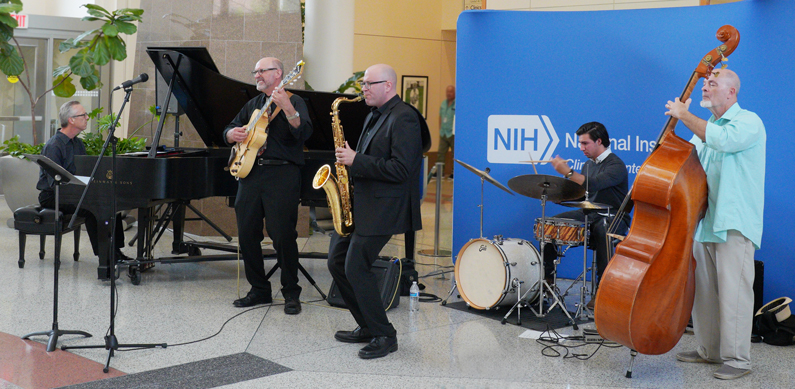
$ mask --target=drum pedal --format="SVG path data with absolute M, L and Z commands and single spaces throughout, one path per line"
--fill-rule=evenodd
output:
M 605 345 L 616 344 L 615 342 L 605 339 L 601 337 L 597 330 L 593 329 L 583 328 L 583 338 L 585 343 L 594 344 L 603 344 Z

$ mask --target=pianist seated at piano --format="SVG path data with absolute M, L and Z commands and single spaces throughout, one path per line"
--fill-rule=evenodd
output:
M 88 115 L 84 107 L 77 101 L 69 101 L 61 106 L 59 112 L 59 120 L 61 127 L 57 133 L 47 141 L 43 149 L 42 154 L 64 168 L 72 174 L 76 174 L 75 155 L 86 155 L 86 149 L 81 139 L 76 136 L 88 127 Z M 39 197 L 39 204 L 45 208 L 55 208 L 54 179 L 41 168 L 36 188 L 40 190 Z M 97 223 L 95 216 L 89 212 L 82 210 L 78 214 L 86 219 L 86 227 L 94 254 L 99 256 L 98 249 Z M 116 234 L 115 245 L 117 260 L 130 260 L 127 256 L 122 253 L 120 249 L 124 244 L 124 236 L 121 218 L 116 217 Z M 61 201 L 59 208 L 65 215 L 75 213 L 76 204 L 65 204 Z
M 298 264 L 299 256 L 296 227 L 301 190 L 301 166 L 305 165 L 303 148 L 304 142 L 311 136 L 313 129 L 306 104 L 302 98 L 281 88 L 284 71 L 282 61 L 269 57 L 260 59 L 256 64 L 252 73 L 261 94 L 248 101 L 224 131 L 224 139 L 229 145 L 245 142 L 249 134 L 249 122 L 256 110 L 267 109 L 270 117 L 266 142 L 255 154 L 256 161 L 246 176 L 239 179 L 235 207 L 241 255 L 244 261 L 246 277 L 252 288 L 247 295 L 233 302 L 237 308 L 272 303 L 272 290 L 265 271 L 261 245 L 263 238 L 263 217 L 266 230 L 273 244 L 281 270 L 281 291 L 285 300 L 284 313 L 293 315 L 301 313 L 300 294 L 301 288 L 298 284 Z M 263 107 L 270 97 L 272 103 L 267 107 Z

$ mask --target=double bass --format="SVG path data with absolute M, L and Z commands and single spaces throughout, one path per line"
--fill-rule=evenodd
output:
M 642 354 L 655 355 L 666 353 L 674 347 L 681 337 L 688 322 L 694 302 L 695 282 L 695 260 L 692 255 L 693 235 L 707 207 L 707 190 L 706 177 L 693 145 L 675 134 L 676 118 L 670 116 L 657 141 L 657 146 L 643 164 L 630 191 L 615 218 L 618 221 L 630 204 L 635 204 L 633 222 L 626 237 L 616 248 L 615 253 L 604 272 L 596 297 L 595 322 L 598 331 L 603 338 L 614 341 Z M 716 66 L 735 50 L 740 40 L 739 32 L 732 26 L 726 25 L 717 30 L 717 39 L 723 43 L 702 58 L 689 80 L 680 97 L 680 102 L 688 99 L 700 78 L 708 78 Z

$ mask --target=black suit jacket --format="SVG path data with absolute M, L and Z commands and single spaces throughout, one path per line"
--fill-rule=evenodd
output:
M 382 113 L 368 135 L 366 130 L 373 116 L 372 113 L 366 118 L 356 157 L 349 169 L 353 184 L 353 204 L 355 228 L 358 234 L 363 236 L 390 235 L 422 229 L 420 209 L 421 202 L 420 193 L 423 139 L 421 127 L 422 118 L 408 105 L 396 96 L 381 107 Z

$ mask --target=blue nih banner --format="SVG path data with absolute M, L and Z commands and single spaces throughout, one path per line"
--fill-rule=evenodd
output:
M 759 114 L 767 130 L 764 231 L 761 248 L 754 256 L 765 263 L 765 301 L 781 296 L 795 296 L 795 257 L 792 246 L 795 182 L 785 158 L 794 155 L 787 148 L 795 143 L 795 133 L 788 119 L 795 106 L 795 78 L 790 74 L 795 53 L 788 42 L 795 36 L 795 0 L 765 1 L 760 0 L 708 6 L 636 10 L 575 12 L 466 11 L 459 17 L 457 35 L 457 83 L 456 158 L 481 170 L 489 167 L 491 176 L 506 186 L 512 177 L 535 173 L 528 160 L 548 160 L 559 154 L 578 172 L 586 160 L 579 148 L 575 131 L 584 123 L 595 121 L 603 123 L 609 132 L 612 150 L 625 162 L 631 186 L 667 120 L 665 103 L 680 95 L 702 57 L 722 43 L 714 35 L 726 23 L 737 28 L 742 38 L 726 64 L 739 75 L 742 83 L 738 98 L 741 107 Z M 532 228 L 542 212 L 541 200 L 517 194 L 512 196 L 486 181 L 483 191 L 483 235 L 488 240 L 499 234 L 506 238 L 523 239 L 538 245 Z M 466 170 L 457 168 L 454 185 L 453 259 L 469 240 L 480 237 L 481 178 Z M 583 248 L 569 248 L 558 267 L 560 277 L 575 278 L 583 268 Z M 697 83 L 689 111 L 708 120 L 710 111 L 700 107 L 702 81 Z M 572 209 L 548 202 L 545 211 L 547 217 Z M 549 163 L 537 164 L 538 173 L 560 177 Z M 693 133 L 680 123 L 675 133 L 690 141 Z

